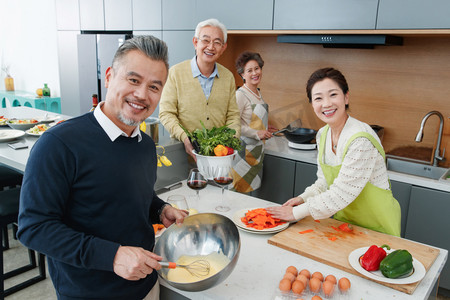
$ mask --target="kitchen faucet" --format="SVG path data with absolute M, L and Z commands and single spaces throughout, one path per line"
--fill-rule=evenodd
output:
M 433 166 L 437 166 L 438 165 L 438 161 L 442 161 L 446 159 L 444 158 L 445 152 L 445 147 L 442 156 L 440 156 L 440 147 L 442 136 L 444 121 L 443 115 L 440 112 L 436 111 L 431 111 L 426 114 L 422 120 L 420 128 L 415 140 L 417 142 L 421 142 L 423 137 L 423 130 L 426 122 L 429 117 L 434 114 L 438 116 L 439 116 L 440 120 L 439 130 L 437 143 L 436 146 L 432 164 Z

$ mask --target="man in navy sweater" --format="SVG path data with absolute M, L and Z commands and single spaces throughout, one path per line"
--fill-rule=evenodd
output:
M 154 188 L 156 177 L 156 150 L 154 141 L 139 130 L 139 124 L 153 113 L 157 106 L 168 74 L 167 49 L 165 43 L 151 36 L 141 36 L 125 41 L 116 52 L 112 65 L 106 72 L 106 100 L 92 112 L 66 121 L 54 127 L 41 136 L 31 151 L 26 168 L 21 192 L 18 237 L 24 245 L 47 255 L 50 274 L 59 299 L 159 299 L 159 288 L 156 271 L 162 267 L 157 263 L 163 258 L 151 252 L 155 239 L 152 223 L 162 223 L 167 227 L 176 222 L 180 224 L 188 213 L 172 207 L 155 195 Z

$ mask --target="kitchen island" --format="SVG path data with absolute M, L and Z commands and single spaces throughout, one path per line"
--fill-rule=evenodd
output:
M 283 276 L 287 267 L 292 265 L 300 269 L 307 269 L 312 272 L 319 271 L 324 275 L 333 274 L 338 278 L 347 277 L 351 282 L 350 297 L 347 299 L 362 299 L 367 300 L 374 299 L 428 299 L 431 292 L 448 257 L 448 251 L 444 249 L 439 249 L 439 254 L 435 261 L 412 295 L 407 294 L 382 285 L 373 281 L 355 275 L 269 244 L 267 240 L 275 234 L 260 234 L 250 233 L 239 230 L 241 241 L 241 247 L 239 259 L 234 270 L 226 280 L 217 286 L 202 292 L 188 292 L 175 289 L 161 279 L 162 290 L 161 299 L 227 299 L 275 299 L 279 282 Z M 169 195 L 178 194 L 185 195 L 191 208 L 195 208 L 200 212 L 212 212 L 217 213 L 214 208 L 220 203 L 220 188 L 210 185 L 200 191 L 200 202 L 190 195 L 195 195 L 195 191 L 188 188 L 184 181 L 182 187 L 160 195 L 161 199 L 166 200 Z M 231 219 L 236 212 L 242 209 L 272 206 L 274 203 L 231 191 L 226 191 L 226 200 L 231 208 L 230 212 L 220 213 Z M 338 243 L 333 245 L 339 251 Z

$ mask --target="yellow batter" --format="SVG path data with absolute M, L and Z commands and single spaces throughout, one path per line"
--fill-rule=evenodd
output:
M 230 262 L 229 258 L 222 253 L 214 252 L 208 255 L 186 256 L 182 256 L 178 259 L 176 263 L 186 265 L 191 263 L 199 259 L 206 260 L 210 263 L 210 271 L 208 275 L 204 276 L 196 277 L 189 273 L 185 268 L 179 267 L 169 270 L 167 275 L 167 279 L 173 282 L 182 283 L 190 283 L 200 281 L 210 277 L 214 275 L 223 269 Z

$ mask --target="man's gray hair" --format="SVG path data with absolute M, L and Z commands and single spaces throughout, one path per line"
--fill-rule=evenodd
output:
M 224 24 L 223 24 L 216 19 L 209 19 L 198 23 L 198 24 L 195 31 L 195 36 L 197 39 L 201 37 L 199 35 L 202 28 L 208 26 L 216 27 L 220 29 L 221 29 L 222 32 L 224 37 L 224 41 L 222 42 L 226 43 L 227 41 L 227 30 Z
M 117 64 L 119 64 L 122 57 L 126 55 L 129 51 L 136 50 L 141 52 L 151 59 L 156 61 L 160 61 L 164 62 L 167 69 L 169 68 L 168 57 L 168 50 L 167 46 L 165 42 L 153 36 L 150 35 L 146 36 L 135 36 L 132 38 L 124 41 L 124 42 L 117 50 L 113 59 L 112 65 L 113 69 L 117 67 Z

